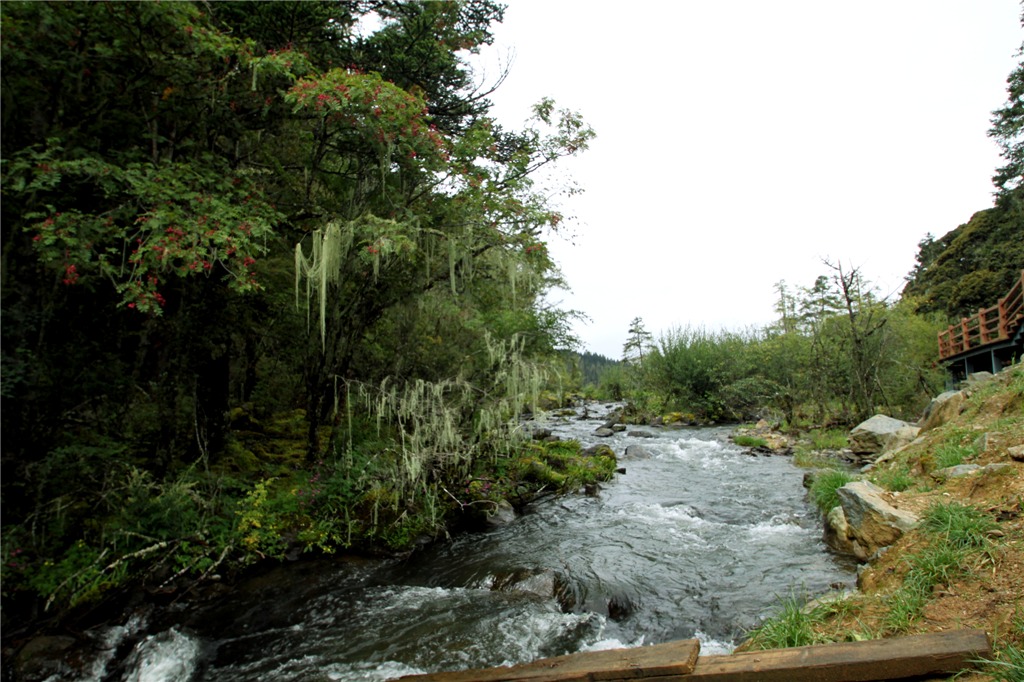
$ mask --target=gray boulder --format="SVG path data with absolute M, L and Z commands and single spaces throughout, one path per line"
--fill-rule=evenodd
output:
M 922 432 L 928 431 L 944 424 L 960 414 L 964 407 L 966 397 L 962 391 L 947 391 L 933 398 L 927 407 L 920 421 Z
M 919 428 L 904 421 L 884 415 L 878 414 L 856 426 L 850 433 L 849 437 L 850 447 L 853 453 L 860 455 L 881 453 L 887 450 L 893 450 L 912 441 L 921 432 Z
M 837 489 L 846 525 L 844 533 L 854 554 L 862 561 L 866 561 L 880 549 L 894 543 L 905 532 L 915 527 L 920 520 L 914 514 L 894 507 L 882 498 L 886 491 L 868 481 L 856 481 Z M 838 535 L 840 528 L 835 528 Z

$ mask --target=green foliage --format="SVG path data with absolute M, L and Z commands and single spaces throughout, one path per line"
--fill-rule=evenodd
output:
M 608 383 L 640 406 L 659 405 L 665 409 L 693 411 L 706 421 L 739 420 L 773 417 L 795 428 L 854 423 L 878 410 L 898 416 L 916 417 L 942 384 L 942 371 L 934 367 L 935 338 L 942 325 L 938 320 L 917 315 L 909 303 L 888 304 L 879 300 L 857 270 L 829 264 L 831 274 L 817 278 L 813 286 L 793 292 L 783 282 L 778 285 L 780 321 L 763 329 L 734 332 L 687 328 L 670 330 L 627 380 Z M 844 448 L 838 436 L 816 449 Z
M 926 510 L 921 525 L 929 543 L 921 550 L 905 558 L 908 568 L 901 585 L 887 600 L 889 611 L 883 620 L 885 627 L 893 633 L 905 632 L 919 616 L 936 586 L 947 585 L 968 570 L 991 550 L 989 532 L 998 526 L 991 517 L 972 507 L 952 502 L 934 504 Z
M 848 431 L 841 429 L 812 429 L 806 435 L 810 447 L 815 450 L 841 450 L 848 447 Z
M 910 587 L 905 587 L 897 590 L 887 598 L 888 610 L 882 621 L 882 625 L 887 631 L 895 634 L 907 632 L 913 623 L 918 619 L 927 600 L 927 596 L 917 589 Z
M 923 518 L 923 527 L 929 534 L 940 539 L 945 543 L 957 549 L 979 549 L 987 547 L 990 543 L 989 532 L 998 528 L 998 524 L 988 515 L 973 507 L 951 502 L 944 504 L 935 504 L 927 509 Z
M 579 355 L 579 365 L 584 385 L 598 386 L 602 383 L 605 372 L 614 367 L 618 366 L 618 362 L 599 354 L 588 352 L 584 352 Z
M 888 490 L 896 492 L 902 492 L 912 487 L 916 483 L 915 479 L 906 466 L 896 466 L 880 471 L 875 472 L 870 479 L 878 485 Z
M 976 314 L 979 309 L 994 306 L 1021 276 L 1021 264 L 1024 260 L 1024 245 L 1019 238 L 1024 220 L 1018 200 L 976 212 L 968 221 L 935 240 L 930 235 L 919 244 L 918 263 L 903 292 L 903 296 L 921 313 L 938 313 L 951 322 Z
M 993 113 L 992 126 L 988 133 L 1000 146 L 1005 165 L 998 169 L 993 181 L 997 189 L 997 195 L 1002 205 L 1017 204 L 1020 198 L 1021 181 L 1024 176 L 1024 119 L 1024 62 L 1019 62 L 1007 79 L 1007 87 L 1008 99 L 1007 104 Z
M 820 643 L 822 641 L 815 629 L 815 625 L 821 622 L 827 616 L 827 610 L 820 606 L 813 608 L 805 608 L 805 600 L 792 595 L 781 600 L 781 610 L 749 633 L 747 646 L 751 649 L 773 649 L 806 646 Z
M 733 436 L 733 443 L 742 447 L 767 447 L 767 441 L 762 438 L 744 435 Z
M 856 477 L 846 471 L 835 469 L 820 471 L 815 478 L 809 491 L 811 499 L 821 512 L 826 514 L 832 509 L 840 504 L 837 490 L 847 484 L 854 481 Z
M 2 11 L 4 82 L 2 183 L 3 275 L 3 470 L 5 589 L 31 591 L 52 605 L 68 606 L 129 582 L 160 581 L 170 587 L 263 557 L 347 547 L 405 549 L 421 534 L 436 535 L 464 501 L 449 493 L 477 468 L 490 478 L 520 452 L 515 419 L 534 406 L 560 350 L 573 348 L 572 312 L 549 307 L 544 294 L 562 282 L 544 240 L 566 222 L 556 200 L 575 188 L 536 185 L 539 170 L 585 150 L 595 134 L 578 115 L 543 99 L 519 130 L 497 123 L 463 53 L 489 43 L 504 8 L 488 0 L 455 3 L 45 3 L 8 3 Z M 564 488 L 609 474 L 615 458 L 572 456 L 554 451 L 533 455 Z M 356 27 L 370 13 L 382 20 L 373 31 Z
M 1021 682 L 1024 678 L 1024 647 L 1010 644 L 997 651 L 998 659 L 984 661 L 987 672 L 992 675 L 992 679 L 998 682 Z
M 975 455 L 975 450 L 971 447 L 947 442 L 937 446 L 932 456 L 934 468 L 939 469 L 960 465 L 967 459 Z

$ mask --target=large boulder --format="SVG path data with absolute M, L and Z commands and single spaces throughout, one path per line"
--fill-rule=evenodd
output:
M 921 432 L 919 428 L 907 422 L 884 415 L 878 414 L 863 422 L 854 428 L 849 435 L 850 448 L 853 453 L 860 455 L 872 455 L 895 449 L 912 441 Z
M 885 490 L 867 481 L 856 481 L 837 489 L 846 528 L 833 528 L 837 533 L 842 532 L 853 552 L 860 560 L 865 561 L 871 558 L 879 549 L 891 545 L 905 532 L 916 526 L 919 520 L 914 514 L 894 507 L 884 499 Z
M 966 397 L 962 391 L 947 391 L 933 398 L 927 407 L 920 421 L 922 432 L 928 431 L 946 423 L 961 413 L 964 408 Z

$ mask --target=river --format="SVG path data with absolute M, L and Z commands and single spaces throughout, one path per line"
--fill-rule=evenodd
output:
M 296 562 L 252 578 L 219 600 L 160 609 L 140 609 L 124 623 L 92 632 L 100 652 L 82 679 L 139 682 L 179 680 L 384 680 L 406 674 L 516 663 L 583 650 L 651 644 L 682 638 L 699 637 L 703 653 L 728 653 L 747 629 L 778 608 L 781 597 L 822 593 L 835 584 L 853 585 L 853 566 L 829 553 L 821 540 L 821 520 L 806 500 L 801 471 L 786 457 L 755 457 L 729 441 L 730 428 L 641 429 L 652 437 L 621 433 L 602 439 L 592 435 L 608 408 L 590 409 L 590 419 L 558 418 L 547 424 L 558 435 L 589 445 L 603 441 L 614 448 L 626 472 L 605 484 L 596 496 L 579 495 L 539 500 L 509 525 L 434 545 L 405 561 L 340 559 Z M 640 457 L 621 457 L 629 444 L 643 447 Z

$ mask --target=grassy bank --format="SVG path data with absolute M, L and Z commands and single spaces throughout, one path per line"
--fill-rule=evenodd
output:
M 922 522 L 861 571 L 856 593 L 830 596 L 808 603 L 797 594 L 783 600 L 779 614 L 751 633 L 745 648 L 768 648 L 865 639 L 965 628 L 983 628 L 991 637 L 997 657 L 980 672 L 957 679 L 1024 680 L 1024 464 L 1011 458 L 1009 450 L 1024 445 L 1024 368 L 1016 368 L 977 388 L 969 397 L 961 414 L 946 424 L 922 434 L 919 439 L 864 476 L 888 491 L 886 498 L 895 507 L 916 513 Z M 819 475 L 811 492 L 823 509 L 834 504 L 834 490 L 850 475 L 842 472 Z M 936 474 L 940 469 L 959 464 L 995 465 L 955 479 Z

